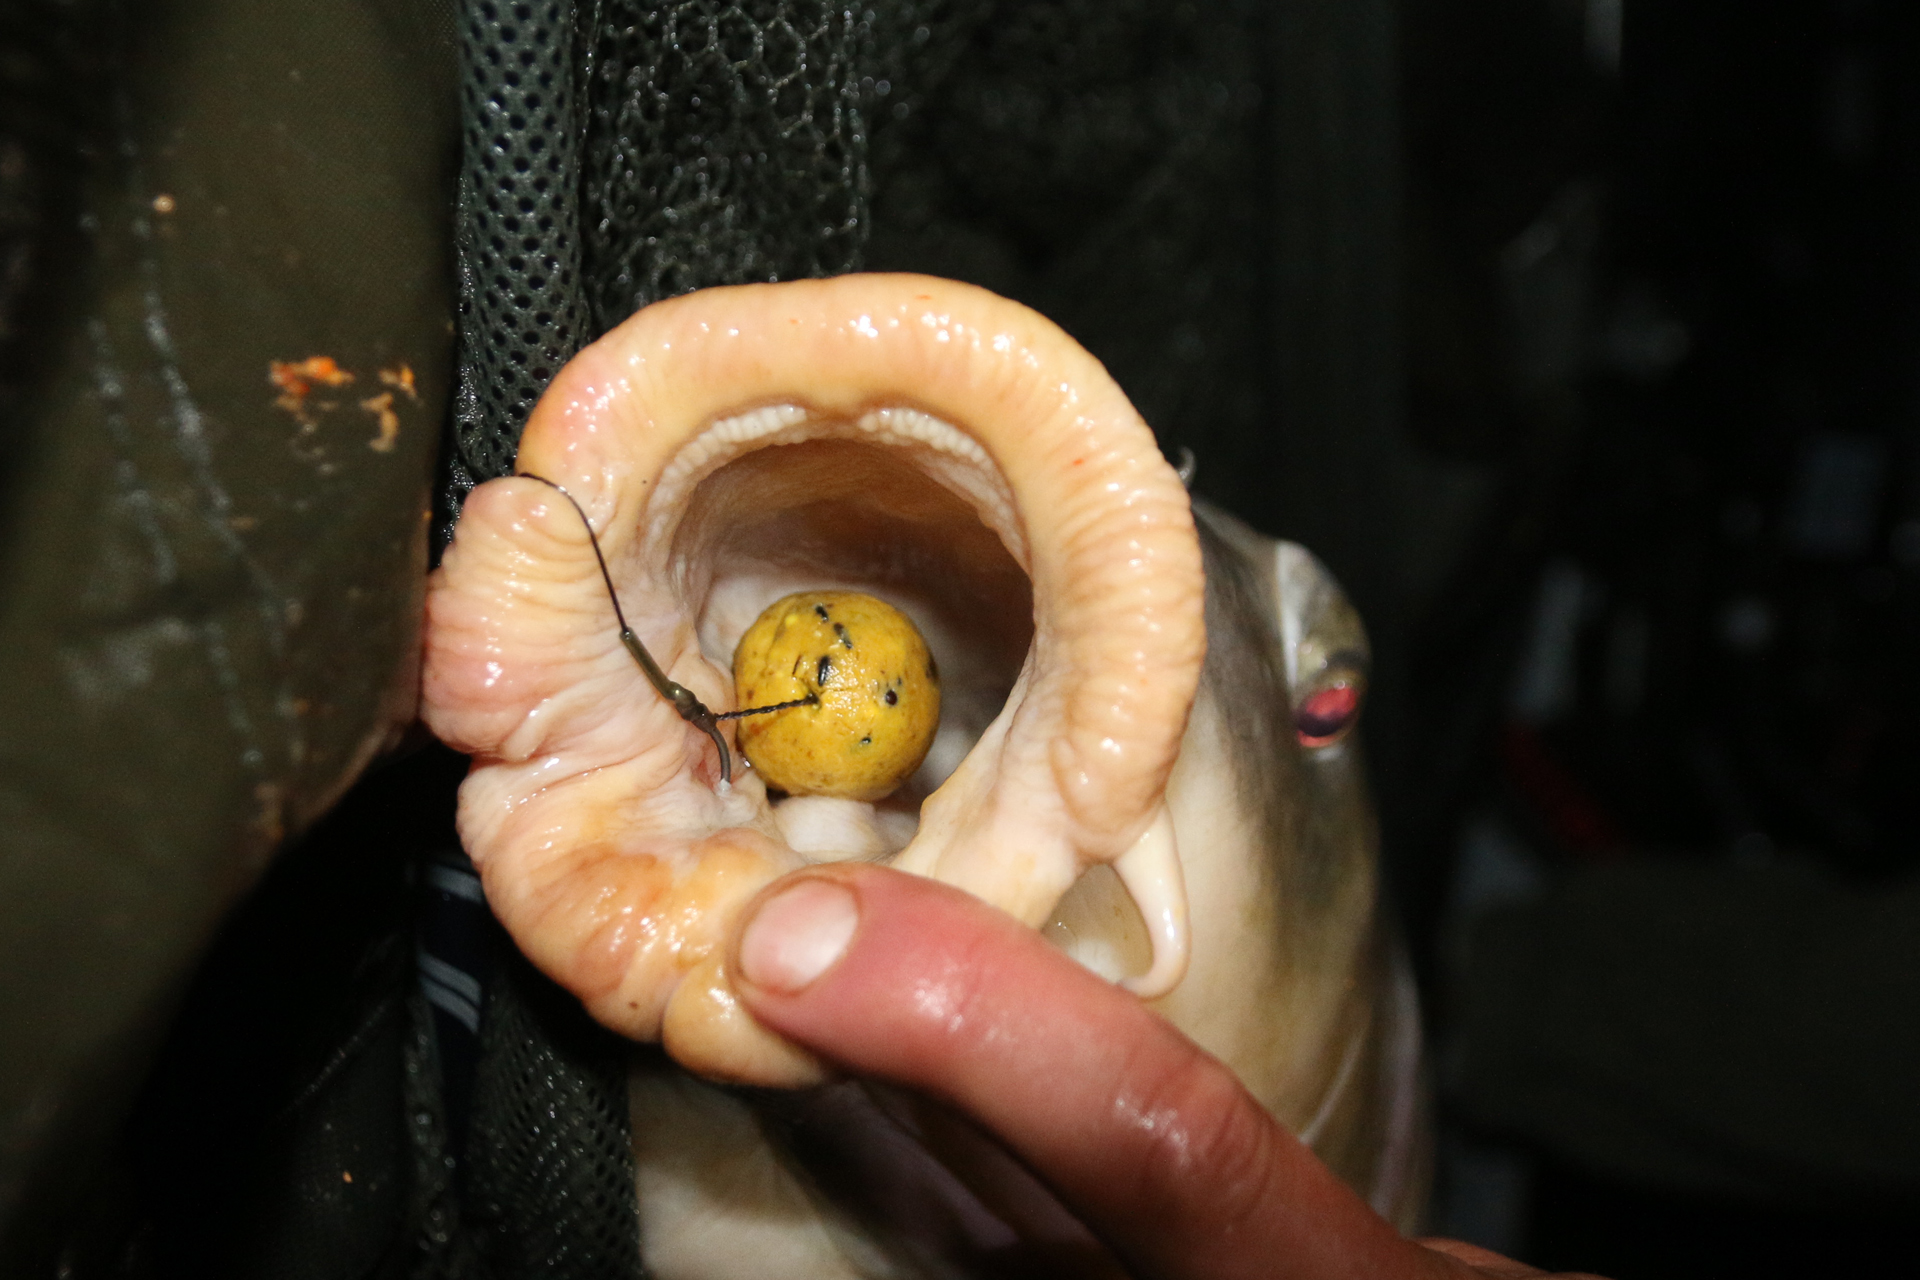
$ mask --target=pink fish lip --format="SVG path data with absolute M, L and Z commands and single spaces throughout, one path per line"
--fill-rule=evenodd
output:
M 424 705 L 429 726 L 476 761 L 461 798 L 461 830 L 497 912 L 525 951 L 608 1023 L 715 1074 L 764 1079 L 716 969 L 732 915 L 763 883 L 814 856 L 879 856 L 959 885 L 1037 925 L 1085 865 L 1121 858 L 1153 827 L 1195 692 L 1204 645 L 1198 544 L 1185 491 L 1129 403 L 1094 360 L 1038 315 L 979 290 L 920 277 L 844 277 L 836 280 L 706 291 L 646 309 L 575 359 L 556 379 L 525 431 L 518 466 L 566 488 L 593 524 L 631 626 L 666 673 L 716 712 L 734 709 L 728 666 L 734 641 L 763 606 L 789 590 L 846 585 L 887 597 L 923 624 L 951 693 L 955 733 L 900 804 L 863 813 L 772 799 L 750 772 L 721 788 L 715 746 L 663 701 L 623 651 L 581 518 L 541 484 L 511 479 L 476 489 L 430 592 Z

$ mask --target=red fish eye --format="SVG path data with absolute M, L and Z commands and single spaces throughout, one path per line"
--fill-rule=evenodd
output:
M 1326 745 L 1338 737 L 1353 721 L 1359 708 L 1360 692 L 1353 684 L 1343 682 L 1315 691 L 1304 698 L 1295 713 L 1294 721 L 1299 742 L 1307 748 Z

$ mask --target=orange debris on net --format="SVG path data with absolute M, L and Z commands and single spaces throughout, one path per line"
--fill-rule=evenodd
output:
M 409 365 L 403 362 L 392 369 L 382 369 L 377 376 L 382 384 L 399 390 L 417 404 L 419 398 L 416 389 L 415 376 Z
M 272 403 L 291 414 L 306 427 L 314 424 L 306 409 L 306 399 L 315 386 L 338 387 L 354 381 L 354 374 L 342 369 L 331 356 L 313 356 L 301 361 L 270 361 L 268 380 L 283 393 Z
M 393 451 L 399 428 L 399 418 L 393 407 L 394 397 L 392 392 L 384 392 L 359 402 L 362 409 L 376 416 L 380 433 L 378 437 L 368 443 L 368 448 L 383 453 Z
M 342 369 L 331 356 L 313 356 L 301 361 L 270 361 L 269 381 L 289 394 L 305 396 L 314 384 L 336 387 L 354 382 L 354 374 Z

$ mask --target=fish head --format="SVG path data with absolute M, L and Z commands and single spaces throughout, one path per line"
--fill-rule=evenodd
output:
M 753 1023 L 728 985 L 724 953 L 744 907 L 771 880 L 808 864 L 859 857 L 947 881 L 1011 913 L 1095 970 L 1130 987 L 1237 1074 L 1254 1096 L 1399 1221 L 1418 1203 L 1418 1011 L 1377 912 L 1377 838 L 1357 731 L 1371 662 L 1364 627 L 1330 572 L 1306 551 L 1195 503 L 1105 369 L 1042 316 L 975 288 L 914 276 L 855 276 L 696 293 L 640 312 L 561 370 L 527 427 L 515 477 L 477 487 L 429 589 L 423 715 L 437 734 L 473 758 L 460 798 L 460 830 L 496 912 L 523 951 L 603 1023 L 718 1081 L 799 1087 L 824 1079 L 822 1064 Z M 668 677 L 713 711 L 734 711 L 734 648 L 768 606 L 800 590 L 876 595 L 913 619 L 940 670 L 940 726 L 918 771 L 880 801 L 778 793 L 749 767 L 727 774 L 714 741 L 657 692 L 621 641 L 625 625 Z

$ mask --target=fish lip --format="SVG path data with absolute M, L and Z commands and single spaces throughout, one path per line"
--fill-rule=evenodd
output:
M 730 677 L 696 634 L 701 568 L 684 555 L 688 501 L 700 480 L 756 451 L 731 443 L 691 461 L 688 446 L 744 413 L 769 415 L 757 440 L 807 424 L 845 439 L 935 418 L 955 431 L 945 451 L 916 436 L 919 461 L 959 458 L 938 480 L 972 508 L 1030 583 L 1034 636 L 1010 695 L 953 775 L 926 800 L 917 833 L 894 864 L 947 881 L 1037 926 L 1088 863 L 1118 860 L 1155 821 L 1197 687 L 1204 640 L 1199 550 L 1189 499 L 1135 411 L 1092 358 L 1041 317 L 977 289 L 932 280 L 844 278 L 692 294 L 642 312 L 563 369 L 527 426 L 519 464 L 578 495 L 615 571 L 631 622 L 667 674 L 716 710 L 730 705 Z M 522 482 L 476 489 L 441 573 L 520 572 L 527 582 L 444 592 L 429 614 L 467 627 L 467 653 L 450 652 L 432 690 L 475 678 L 487 627 L 548 589 L 564 614 L 507 639 L 549 666 L 474 708 L 434 707 L 430 720 L 478 758 L 462 800 L 461 830 L 516 941 L 611 1025 L 647 1040 L 661 1034 L 681 1061 L 724 1074 L 730 1032 L 709 1037 L 712 1051 L 674 1044 L 673 1025 L 696 1037 L 725 1014 L 724 982 L 712 972 L 694 984 L 687 968 L 618 920 L 634 848 L 678 839 L 685 848 L 658 861 L 659 909 L 694 930 L 672 955 L 706 954 L 757 884 L 800 862 L 747 787 L 719 794 L 713 747 L 646 686 L 612 636 L 574 636 L 606 607 L 576 516 Z M 580 748 L 545 795 L 527 795 L 534 758 L 567 743 Z M 711 840 L 729 846 L 727 879 L 707 877 L 698 850 Z M 860 323 L 894 333 L 885 350 L 846 320 L 856 306 Z M 967 439 L 993 461 L 990 469 L 961 457 Z M 512 738 L 545 707 L 546 730 Z M 481 783 L 481 768 L 512 764 Z
M 1032 580 L 1037 647 L 1058 643 L 1064 664 L 1092 674 L 1062 706 L 1058 729 L 1046 742 L 1019 740 L 1021 772 L 1046 777 L 1062 800 L 1069 842 L 1091 860 L 1110 861 L 1126 851 L 1151 822 L 1192 703 L 1204 646 L 1199 555 L 1189 496 L 1137 414 L 1099 363 L 1042 316 L 972 286 L 917 276 L 844 276 L 826 280 L 728 287 L 689 294 L 645 309 L 563 368 L 529 425 L 521 452 L 543 474 L 580 474 L 585 457 L 615 455 L 639 483 L 621 484 L 609 467 L 581 478 L 602 490 L 599 513 L 609 527 L 630 529 L 644 572 L 662 581 L 679 576 L 671 544 L 653 524 L 679 518 L 651 489 L 672 479 L 668 468 L 718 421 L 790 402 L 824 421 L 852 422 L 877 409 L 904 408 L 947 422 L 980 440 L 1012 490 L 1022 517 L 1043 510 L 1052 533 L 1039 543 L 1039 521 L 999 529 Z M 621 399 L 637 425 L 620 446 L 589 442 L 596 421 L 619 415 Z M 698 594 L 699 581 L 681 580 L 684 595 Z M 717 690 L 728 682 L 718 669 L 708 680 Z

